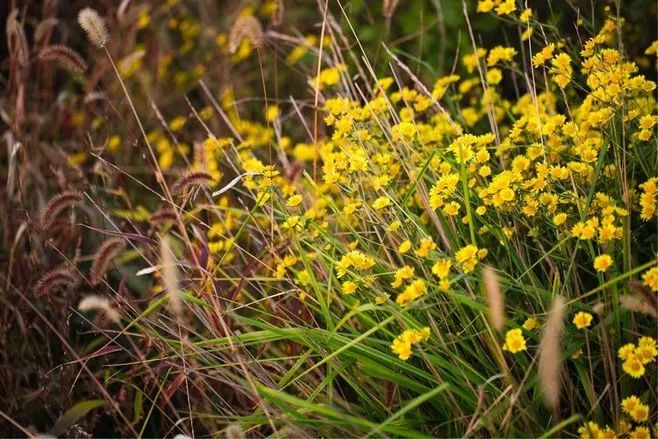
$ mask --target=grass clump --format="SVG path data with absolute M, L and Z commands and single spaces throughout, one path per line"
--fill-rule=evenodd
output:
M 483 0 L 462 4 L 434 3 L 438 30 L 460 25 L 461 35 L 425 60 L 422 41 L 435 37 L 419 23 L 419 34 L 395 40 L 396 22 L 414 14 L 397 2 L 383 1 L 376 19 L 354 1 L 300 7 L 298 14 L 316 24 L 307 31 L 281 0 L 204 7 L 183 1 L 125 3 L 116 10 L 79 12 L 79 21 L 92 44 L 84 61 L 67 41 L 40 41 L 41 62 L 75 56 L 75 77 L 42 65 L 43 82 L 33 86 L 23 56 L 24 30 L 12 12 L 10 56 L 8 143 L 24 157 L 11 156 L 5 202 L 18 215 L 2 217 L 12 236 L 4 282 L 7 327 L 26 344 L 11 348 L 5 387 L 34 402 L 22 414 L 15 403 L 0 414 L 11 423 L 6 432 L 146 436 L 170 435 L 246 437 L 356 436 L 649 437 L 656 436 L 656 310 L 658 294 L 658 176 L 656 90 L 657 43 L 643 39 L 628 7 L 564 3 L 564 15 L 542 4 L 532 9 L 510 0 Z M 58 369 L 60 386 L 44 385 L 42 396 L 31 395 L 27 382 L 35 376 L 51 377 Z M 57 114 L 34 132 L 27 129 L 28 112 Z M 45 102 L 22 102 L 26 86 L 40 87 Z M 380 40 L 367 35 L 373 20 L 382 20 Z M 230 12 L 230 21 L 210 26 L 220 12 Z M 505 30 L 505 38 L 489 37 L 488 29 Z M 408 38 L 421 40 L 420 48 L 407 45 Z M 454 47 L 454 59 L 446 62 L 445 53 Z

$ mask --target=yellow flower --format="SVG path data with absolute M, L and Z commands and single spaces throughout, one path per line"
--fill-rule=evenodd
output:
M 294 207 L 298 205 L 302 202 L 303 198 L 301 194 L 297 194 L 289 197 L 286 203 L 287 207 Z
M 593 317 L 590 313 L 584 312 L 578 312 L 575 316 L 573 320 L 573 324 L 579 329 L 584 329 L 590 326 L 592 321 Z
M 639 356 L 635 354 L 630 354 L 626 360 L 623 364 L 623 370 L 632 377 L 637 379 L 643 376 L 645 372 L 645 368 Z
M 421 258 L 427 258 L 432 250 L 436 249 L 436 245 L 433 241 L 431 237 L 427 237 L 421 239 L 419 248 L 415 250 L 415 254 Z
M 644 364 L 654 361 L 658 354 L 657 344 L 655 339 L 651 337 L 642 337 L 639 341 L 637 346 L 635 349 L 635 354 L 639 356 L 640 361 Z
M 480 259 L 479 254 L 478 248 L 474 245 L 468 245 L 461 249 L 455 254 L 455 258 L 459 264 L 461 269 L 466 273 L 472 272 Z
M 347 295 L 351 295 L 355 292 L 357 288 L 357 284 L 351 281 L 347 281 L 342 284 L 342 290 L 343 294 Z
M 505 338 L 505 342 L 502 349 L 508 351 L 513 354 L 523 351 L 527 349 L 526 341 L 522 333 L 521 329 L 512 329 L 507 332 Z
M 423 280 L 418 279 L 413 282 L 405 289 L 403 293 L 399 294 L 396 299 L 396 303 L 402 306 L 406 306 L 412 301 L 424 295 L 427 290 L 427 288 Z
M 571 80 L 573 70 L 570 64 L 571 60 L 568 54 L 564 53 L 559 53 L 556 57 L 552 59 L 552 66 L 551 71 L 553 74 L 553 81 L 558 84 L 559 88 L 565 88 Z
M 507 15 L 516 10 L 516 1 L 514 0 L 504 0 L 501 4 L 497 6 L 495 10 L 498 15 Z
M 622 400 L 621 406 L 623 411 L 629 414 L 641 403 L 640 399 L 636 396 L 632 395 Z
M 412 348 L 411 344 L 403 340 L 399 336 L 392 342 L 391 349 L 394 354 L 398 355 L 399 358 L 404 361 L 408 360 L 410 357 L 412 352 Z
M 565 213 L 559 213 L 553 217 L 553 221 L 555 225 L 559 226 L 563 224 L 566 220 L 567 218 L 567 214 Z
M 611 257 L 607 254 L 603 254 L 596 257 L 594 261 L 594 267 L 597 271 L 602 272 L 606 272 L 608 269 L 613 263 L 613 261 Z
M 412 351 L 412 346 L 421 342 L 427 341 L 429 337 L 430 333 L 429 327 L 425 327 L 417 331 L 413 329 L 405 330 L 403 333 L 396 337 L 391 345 L 391 349 L 401 360 L 405 361 L 410 358 Z
M 639 404 L 631 411 L 630 416 L 637 422 L 643 422 L 647 420 L 649 412 L 649 408 L 647 405 L 643 404 Z
M 390 199 L 386 196 L 382 196 L 378 198 L 373 202 L 372 207 L 377 210 L 380 210 L 385 208 L 391 204 L 391 203 Z
M 658 211 L 657 207 L 658 199 L 658 177 L 654 177 L 639 186 L 642 191 L 640 197 L 641 219 L 648 222 L 654 215 Z
M 452 264 L 449 259 L 443 259 L 438 261 L 433 265 L 432 269 L 432 273 L 441 279 L 444 279 L 448 277 Z
M 628 343 L 618 349 L 618 356 L 620 359 L 627 360 L 635 351 L 635 345 L 632 343 Z
M 634 429 L 636 430 L 631 431 L 629 435 L 629 439 L 651 439 L 651 434 L 649 428 L 641 426 L 639 426 Z
M 529 317 L 531 318 L 526 319 L 522 327 L 526 330 L 532 330 L 540 327 L 539 321 L 535 318 L 533 317 Z
M 598 439 L 602 437 L 603 432 L 598 424 L 590 421 L 586 424 L 582 426 L 577 430 L 580 435 L 581 439 Z
M 411 240 L 405 240 L 405 241 L 401 243 L 398 249 L 398 252 L 402 254 L 406 253 L 407 252 L 411 249 L 412 245 L 410 241 Z
M 551 43 L 533 56 L 533 63 L 535 67 L 538 67 L 544 65 L 546 61 L 550 60 L 552 58 L 554 49 L 555 49 L 555 44 Z
M 494 68 L 487 71 L 486 77 L 487 83 L 494 85 L 495 85 L 501 82 L 502 78 L 502 73 L 500 69 Z
M 268 122 L 272 122 L 278 118 L 280 113 L 279 109 L 277 105 L 268 105 L 266 109 L 266 112 L 265 117 Z
M 402 225 L 400 221 L 398 220 L 396 220 L 387 227 L 386 231 L 392 233 L 398 230 Z
M 398 288 L 403 285 L 403 281 L 412 278 L 414 274 L 414 268 L 410 266 L 406 265 L 395 272 L 394 276 L 395 280 L 390 284 L 394 288 Z
M 508 61 L 512 59 L 518 53 L 515 49 L 511 47 L 506 47 L 498 46 L 492 49 L 491 49 L 487 58 L 487 66 L 491 67 L 502 61 Z
M 643 285 L 647 286 L 652 292 L 658 293 L 658 266 L 654 266 L 654 267 L 648 270 L 644 273 L 642 277 L 643 281 Z
M 354 267 L 362 270 L 366 270 L 372 267 L 375 263 L 374 259 L 370 257 L 365 255 L 357 250 L 352 250 L 343 256 L 337 265 L 337 277 L 343 277 L 351 267 Z

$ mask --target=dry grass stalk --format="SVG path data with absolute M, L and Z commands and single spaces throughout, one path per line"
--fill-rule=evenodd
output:
M 107 240 L 103 243 L 95 255 L 91 270 L 91 283 L 95 286 L 101 283 L 104 276 L 111 264 L 114 258 L 123 250 L 125 243 L 123 239 L 118 237 Z
M 91 295 L 82 299 L 78 305 L 78 310 L 82 312 L 95 311 L 101 311 L 110 320 L 116 323 L 120 323 L 120 315 L 116 309 L 111 304 L 109 300 L 105 297 L 97 295 Z
M 248 38 L 254 47 L 259 48 L 263 47 L 264 36 L 261 24 L 254 16 L 239 16 L 235 22 L 229 34 L 229 48 L 231 53 L 235 53 L 237 50 L 239 45 L 244 38 Z
M 65 191 L 53 197 L 42 211 L 40 217 L 40 224 L 42 229 L 46 230 L 50 228 L 56 220 L 58 215 L 66 209 L 73 207 L 80 203 L 82 200 L 80 193 L 76 191 Z
M 97 11 L 88 7 L 81 10 L 78 15 L 78 23 L 86 33 L 90 41 L 99 48 L 104 48 L 109 41 L 109 35 L 105 21 L 100 16 Z
M 163 237 L 161 240 L 160 251 L 162 270 L 162 279 L 165 290 L 169 300 L 169 308 L 174 315 L 179 316 L 182 314 L 182 302 L 180 296 L 179 281 L 177 265 L 175 258 L 167 237 Z
M 18 19 L 19 9 L 13 9 L 7 18 L 6 25 L 7 46 L 10 54 L 17 61 L 20 66 L 27 66 L 29 55 L 29 48 L 23 25 Z
M 491 320 L 495 328 L 499 331 L 503 329 L 505 321 L 504 308 L 504 298 L 498 277 L 493 268 L 489 266 L 484 266 L 482 271 L 484 284 L 489 310 Z
M 39 59 L 43 61 L 55 61 L 68 70 L 73 73 L 78 74 L 84 73 L 87 69 L 87 65 L 82 56 L 72 49 L 67 46 L 57 44 L 59 45 L 52 45 L 44 47 L 39 53 Z
M 564 300 L 561 296 L 557 296 L 554 300 L 544 329 L 542 335 L 539 348 L 539 375 L 542 391 L 546 404 L 554 410 L 557 411 L 559 403 L 560 389 L 561 354 L 560 341 L 563 328 Z

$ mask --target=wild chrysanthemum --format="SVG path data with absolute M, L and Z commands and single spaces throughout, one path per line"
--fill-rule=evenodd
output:
M 539 322 L 536 318 L 532 317 L 531 317 L 527 319 L 526 320 L 522 326 L 523 328 L 524 329 L 529 331 L 540 327 L 540 323 Z
M 590 313 L 584 312 L 578 312 L 575 316 L 573 320 L 573 324 L 579 329 L 584 329 L 590 326 L 592 321 L 593 317 Z
M 603 254 L 596 257 L 593 264 L 596 271 L 602 272 L 606 272 L 613 263 L 611 256 L 607 254 Z
M 401 359 L 405 361 L 410 358 L 412 351 L 412 346 L 421 342 L 427 341 L 429 337 L 430 333 L 429 327 L 425 327 L 419 330 L 410 329 L 405 331 L 397 337 L 396 337 L 391 346 L 392 351 Z
M 409 284 L 403 292 L 397 296 L 396 301 L 399 305 L 404 306 L 408 305 L 409 303 L 425 294 L 427 290 L 424 280 L 418 279 Z
M 509 352 L 513 354 L 523 351 L 527 349 L 526 341 L 522 333 L 521 329 L 512 329 L 506 332 L 505 341 L 503 345 L 502 349 Z
M 642 277 L 644 285 L 648 287 L 652 292 L 658 293 L 658 266 L 654 266 L 654 267 L 648 270 L 644 273 Z

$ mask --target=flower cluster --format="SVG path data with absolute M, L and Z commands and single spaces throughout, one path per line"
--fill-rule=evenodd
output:
M 430 330 L 427 326 L 419 330 L 409 329 L 404 331 L 403 333 L 396 337 L 391 345 L 391 350 L 402 360 L 406 361 L 411 357 L 413 345 L 417 344 L 421 342 L 427 341 L 430 335 Z
M 649 337 L 641 337 L 637 344 L 629 343 L 619 348 L 618 353 L 618 357 L 623 360 L 622 369 L 629 375 L 634 378 L 639 378 L 645 375 L 645 367 L 646 365 L 655 361 L 656 356 L 658 356 L 658 351 L 655 338 Z

